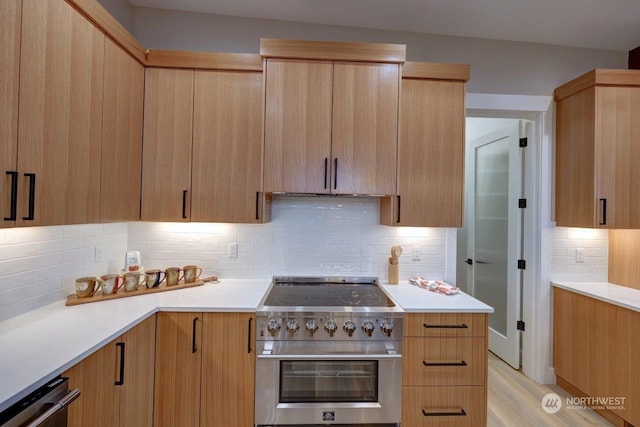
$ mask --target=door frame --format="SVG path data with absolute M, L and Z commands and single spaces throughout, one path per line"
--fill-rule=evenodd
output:
M 553 210 L 553 167 L 553 114 L 554 105 L 552 96 L 509 95 L 466 93 L 466 117 L 508 118 L 532 120 L 524 169 L 525 179 L 525 195 L 527 202 L 524 217 L 524 258 L 528 267 L 523 271 L 522 308 L 522 318 L 525 322 L 525 331 L 522 335 L 522 348 L 521 369 L 524 374 L 539 383 L 544 384 L 556 383 L 553 368 L 550 270 L 550 233 L 555 224 L 551 221 Z

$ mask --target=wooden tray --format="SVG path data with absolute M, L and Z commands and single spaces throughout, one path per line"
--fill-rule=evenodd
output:
M 161 286 L 150 288 L 142 287 L 135 291 L 125 292 L 122 287 L 117 294 L 103 295 L 101 291 L 99 291 L 91 297 L 82 298 L 78 298 L 76 294 L 72 294 L 67 297 L 66 306 L 70 306 L 108 300 L 150 294 L 160 292 L 178 290 L 192 287 L 201 286 L 206 282 L 217 282 L 217 278 L 213 277 L 209 278 L 201 279 L 191 283 L 184 283 L 182 280 L 179 284 L 172 286 L 167 286 L 166 283 Z

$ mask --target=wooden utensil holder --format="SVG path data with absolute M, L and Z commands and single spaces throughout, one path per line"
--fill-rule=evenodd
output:
M 388 266 L 388 283 L 391 284 L 398 284 L 399 282 L 399 265 L 397 264 L 393 264 L 389 263 Z

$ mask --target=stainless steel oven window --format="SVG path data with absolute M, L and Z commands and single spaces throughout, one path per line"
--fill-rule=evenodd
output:
M 338 402 L 378 402 L 378 360 L 280 360 L 280 376 L 279 403 L 315 403 Z

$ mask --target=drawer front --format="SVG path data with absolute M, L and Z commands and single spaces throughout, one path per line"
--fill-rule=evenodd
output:
M 413 427 L 431 426 L 448 427 L 477 427 L 486 426 L 487 420 L 486 386 L 467 386 L 465 387 L 403 387 L 403 404 L 402 425 Z
M 422 338 L 410 337 L 404 339 L 403 358 L 403 386 L 460 385 L 484 385 L 486 381 L 487 353 L 486 338 Z
M 404 333 L 404 337 L 483 337 L 487 336 L 487 319 L 488 315 L 485 313 L 423 313 L 419 314 L 410 314 L 406 317 Z

